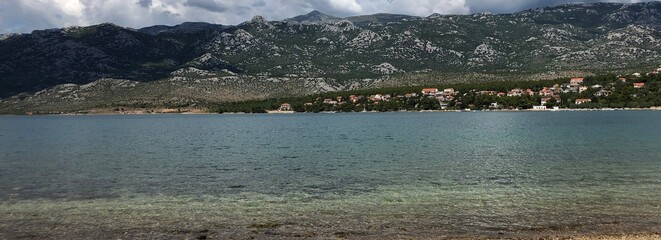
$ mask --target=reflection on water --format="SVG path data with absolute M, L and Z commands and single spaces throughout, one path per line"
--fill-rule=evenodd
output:
M 661 127 L 660 114 L 655 112 L 561 112 L 557 113 L 422 113 L 210 116 L 76 116 L 0 117 L 0 201 L 1 223 L 15 222 L 30 226 L 68 224 L 75 229 L 103 225 L 111 229 L 147 229 L 155 231 L 170 231 L 157 226 L 160 221 L 188 229 L 209 229 L 211 236 L 243 237 L 268 231 L 282 237 L 300 233 L 301 237 L 402 236 L 476 235 L 515 236 L 577 231 L 616 232 L 657 231 L 661 223 Z M 26 228 L 9 223 L 2 232 L 19 233 Z

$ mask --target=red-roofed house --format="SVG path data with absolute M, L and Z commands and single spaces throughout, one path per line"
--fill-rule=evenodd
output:
M 522 96 L 523 92 L 523 91 L 524 90 L 516 88 L 518 89 L 513 89 L 508 92 L 507 95 L 507 96 L 511 97 L 518 96 Z
M 434 88 L 426 88 L 422 89 L 422 94 L 425 95 L 436 95 L 438 93 L 438 89 Z
M 552 96 L 553 94 L 553 90 L 552 92 L 549 88 L 545 87 L 543 89 L 539 91 L 539 95 L 542 96 Z
M 592 102 L 591 99 L 576 99 L 575 102 L 575 104 L 577 104 L 590 103 Z
M 633 87 L 636 88 L 641 88 L 645 87 L 645 83 L 641 82 L 637 82 L 639 83 L 633 83 Z
M 570 81 L 570 83 L 582 84 L 584 82 L 584 78 L 571 78 Z
M 351 95 L 350 97 L 349 95 L 349 100 L 353 103 L 354 103 L 358 102 L 360 98 L 359 97 L 355 95 Z
M 278 110 L 281 111 L 291 111 L 292 109 L 291 105 L 288 103 L 285 103 L 281 104 L 281 105 Z

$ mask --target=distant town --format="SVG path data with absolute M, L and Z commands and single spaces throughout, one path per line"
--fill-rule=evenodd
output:
M 609 75 L 571 78 L 562 80 L 512 83 L 504 82 L 469 84 L 461 84 L 456 87 L 439 88 L 433 87 L 421 88 L 416 92 L 403 92 L 404 89 L 392 89 L 370 94 L 363 94 L 357 93 L 351 94 L 345 93 L 334 96 L 319 96 L 312 98 L 295 98 L 290 101 L 276 103 L 272 100 L 247 103 L 238 107 L 244 109 L 237 112 L 258 112 L 281 113 L 308 112 L 373 112 L 396 111 L 431 111 L 506 110 L 553 111 L 577 109 L 599 109 L 604 110 L 627 109 L 647 109 L 661 106 L 661 90 L 659 86 L 661 67 L 645 73 L 633 73 L 629 75 Z M 221 108 L 219 112 L 228 112 Z

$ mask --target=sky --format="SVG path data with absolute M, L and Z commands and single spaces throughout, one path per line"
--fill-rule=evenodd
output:
M 25 33 L 40 29 L 59 28 L 71 26 L 82 26 L 110 22 L 123 26 L 137 28 L 155 25 L 175 25 L 184 22 L 206 22 L 233 25 L 249 20 L 256 15 L 260 15 L 269 20 L 279 20 L 307 13 L 314 10 L 341 17 L 379 13 L 393 13 L 420 16 L 427 16 L 433 13 L 450 14 L 465 14 L 486 12 L 499 13 L 515 12 L 527 9 L 569 3 L 619 2 L 626 3 L 642 2 L 646 0 L 306 0 L 138 0 L 0 0 L 0 33 Z

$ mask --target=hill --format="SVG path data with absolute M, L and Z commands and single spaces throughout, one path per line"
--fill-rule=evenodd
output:
M 201 23 L 186 23 L 176 26 L 154 26 L 141 29 L 131 29 L 111 24 L 35 31 L 29 34 L 0 36 L 0 97 L 4 103 L 9 99 L 36 99 L 68 106 L 78 106 L 70 99 L 80 99 L 66 93 L 48 94 L 65 84 L 79 88 L 98 83 L 123 85 L 126 81 L 136 82 L 123 91 L 121 99 L 105 90 L 90 93 L 84 100 L 86 107 L 114 102 L 144 101 L 156 104 L 175 98 L 185 102 L 220 102 L 376 87 L 422 85 L 432 83 L 545 79 L 647 68 L 661 64 L 661 2 L 648 2 L 632 4 L 601 3 L 565 5 L 530 10 L 511 14 L 433 15 L 426 17 L 386 14 L 340 18 L 317 12 L 280 21 L 269 21 L 259 16 L 236 26 Z M 35 107 L 40 103 L 24 102 L 25 108 Z

